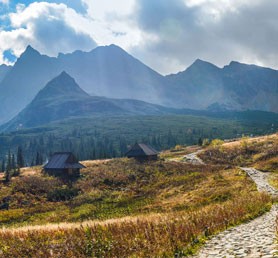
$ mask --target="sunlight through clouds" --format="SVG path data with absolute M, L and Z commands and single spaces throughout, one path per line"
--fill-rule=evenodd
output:
M 75 50 L 90 50 L 98 45 L 105 45 L 116 44 L 137 57 L 156 70 L 164 74 L 184 69 L 198 58 L 212 62 L 219 66 L 226 64 L 233 60 L 264 65 L 278 69 L 278 56 L 276 43 L 278 39 L 278 21 L 277 14 L 278 2 L 274 0 L 265 1 L 261 0 L 154 0 L 101 0 L 50 0 L 46 1 L 18 0 L 14 1 L 0 0 L 3 8 L 0 14 L 0 63 L 4 62 L 3 55 L 4 51 L 11 49 L 17 57 L 29 43 L 41 52 L 55 57 L 60 52 L 71 52 Z

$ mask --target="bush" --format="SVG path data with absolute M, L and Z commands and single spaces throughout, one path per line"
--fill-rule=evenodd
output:
M 219 139 L 215 139 L 211 141 L 210 146 L 212 146 L 214 148 L 221 146 L 224 142 L 223 140 Z
M 52 191 L 47 194 L 47 199 L 50 201 L 55 201 L 53 202 L 60 201 L 65 201 L 69 200 L 78 195 L 78 189 L 65 187 L 66 188 L 62 187 L 64 188 L 58 188 Z
M 14 182 L 13 187 L 13 193 L 22 192 L 20 193 L 26 194 L 39 195 L 43 195 L 54 190 L 56 188 L 61 184 L 57 179 L 49 177 L 33 176 L 27 176 L 29 177 L 25 177 L 19 178 Z

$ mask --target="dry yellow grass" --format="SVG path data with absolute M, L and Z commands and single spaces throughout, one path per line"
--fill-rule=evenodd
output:
M 89 167 L 90 167 L 97 164 L 104 164 L 111 161 L 113 159 L 105 159 L 101 160 L 89 160 L 81 161 L 80 164 L 81 162 L 84 166 Z
M 111 219 L 103 220 L 89 220 L 81 222 L 69 223 L 71 222 L 53 223 L 49 223 L 42 225 L 35 225 L 15 227 L 4 227 L 0 228 L 0 235 L 5 233 L 9 233 L 16 234 L 22 232 L 29 233 L 33 231 L 43 231 L 48 232 L 60 230 L 68 230 L 77 229 L 81 227 L 93 227 L 98 225 L 101 226 L 107 226 L 113 224 L 117 224 L 135 222 L 139 220 L 144 222 L 148 222 L 151 221 L 155 223 L 156 221 L 160 221 L 162 220 L 171 214 L 172 213 L 166 214 L 155 213 L 151 213 L 146 215 L 128 216 L 120 218 Z
M 233 148 L 239 146 L 240 146 L 241 143 L 243 139 L 247 141 L 247 143 L 251 144 L 256 143 L 262 142 L 264 141 L 278 139 L 278 133 L 276 133 L 274 134 L 262 136 L 254 137 L 248 138 L 250 137 L 242 138 L 238 138 L 237 140 L 229 142 L 226 142 L 221 146 Z
M 120 219 L 91 224 L 87 224 L 62 225 L 59 227 L 49 225 L 45 228 L 28 228 L 22 231 L 14 229 L 10 230 L 0 231 L 0 257 L 10 258 L 29 257 L 116 257 L 183 257 L 193 252 L 197 244 L 202 243 L 205 237 L 231 226 L 250 219 L 268 210 L 270 206 L 270 199 L 267 195 L 258 193 L 248 194 L 245 193 L 236 200 L 221 204 L 215 204 L 208 207 L 201 208 L 197 211 L 193 212 L 176 212 L 168 214 L 141 217 Z

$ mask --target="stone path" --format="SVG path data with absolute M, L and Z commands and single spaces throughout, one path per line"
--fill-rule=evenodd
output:
M 182 160 L 185 162 L 192 163 L 190 164 L 197 165 L 201 165 L 206 164 L 196 155 L 201 151 L 196 151 L 198 152 L 191 153 L 184 156 Z
M 269 186 L 268 179 L 269 173 L 262 172 L 253 168 L 240 168 L 243 170 L 249 175 L 256 184 L 257 186 L 258 191 L 264 191 L 270 194 L 271 195 L 276 196 L 278 195 L 278 191 L 270 185 Z
M 276 219 L 278 211 L 278 205 L 273 205 L 271 211 L 249 222 L 227 230 L 211 238 L 205 245 L 197 255 L 193 256 L 195 258 L 223 258 L 242 257 L 255 258 L 260 257 L 265 258 L 278 257 L 278 249 L 276 241 Z M 277 197 L 278 191 L 269 185 L 267 178 L 267 174 L 252 168 L 240 168 L 243 170 L 252 178 L 257 185 L 259 191 L 265 191 Z

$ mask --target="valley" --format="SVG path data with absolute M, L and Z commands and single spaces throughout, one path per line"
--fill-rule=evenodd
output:
M 187 147 L 179 146 L 170 150 L 161 152 L 159 161 L 139 163 L 132 159 L 120 158 L 96 161 L 87 161 L 81 162 L 88 168 L 82 169 L 82 178 L 70 185 L 65 185 L 58 179 L 41 174 L 41 167 L 25 168 L 19 176 L 13 178 L 9 184 L 2 183 L 0 198 L 9 196 L 10 208 L 6 211 L 1 211 L 0 245 L 3 257 L 47 256 L 84 257 L 92 256 L 119 257 L 124 252 L 126 257 L 162 256 L 167 257 L 191 255 L 198 251 L 210 236 L 226 229 L 251 220 L 270 210 L 276 199 L 260 188 L 257 192 L 257 181 L 252 180 L 252 172 L 246 169 L 247 173 L 237 166 L 259 169 L 264 177 L 272 187 L 276 187 L 278 176 L 277 155 L 278 141 L 277 134 L 254 138 L 244 138 L 229 142 L 214 141 L 208 146 L 191 146 Z M 197 164 L 188 159 L 188 155 L 197 151 L 197 156 L 206 164 Z M 53 193 L 57 193 L 64 190 L 64 199 L 55 199 Z M 73 189 L 78 189 L 75 195 Z

